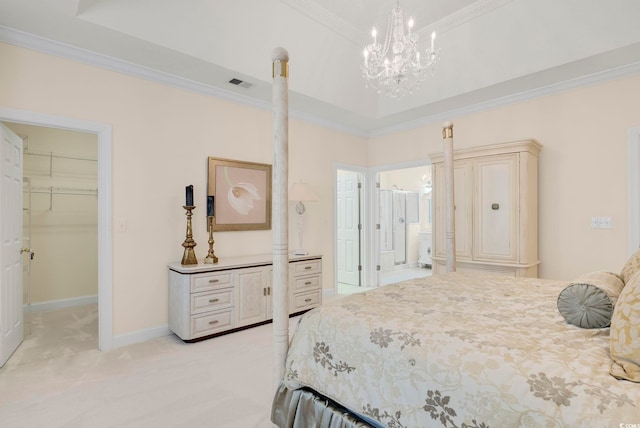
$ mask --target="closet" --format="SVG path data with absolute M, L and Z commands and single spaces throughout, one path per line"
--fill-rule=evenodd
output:
M 454 187 L 456 259 L 457 271 L 481 272 L 515 276 L 537 277 L 538 273 L 538 172 L 538 157 L 542 146 L 534 140 L 526 140 L 459 150 L 454 151 Z M 445 225 L 444 165 L 442 153 L 431 155 L 434 172 L 433 273 L 446 272 Z
M 98 278 L 97 271 L 98 260 L 97 249 L 97 137 L 92 134 L 35 126 L 11 123 L 7 125 L 17 134 L 23 138 L 23 247 L 31 249 L 24 259 L 24 301 L 27 312 L 44 312 L 97 303 Z

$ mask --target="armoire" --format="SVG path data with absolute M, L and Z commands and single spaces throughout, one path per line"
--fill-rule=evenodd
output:
M 523 277 L 538 277 L 538 159 L 542 146 L 533 139 L 455 150 L 453 156 L 454 184 L 456 271 L 475 272 Z M 433 270 L 434 274 L 446 272 L 444 168 L 444 158 L 441 152 L 430 156 L 433 169 Z

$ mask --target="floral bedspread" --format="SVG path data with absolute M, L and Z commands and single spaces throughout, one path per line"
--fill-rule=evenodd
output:
M 308 386 L 383 427 L 603 427 L 640 426 L 640 384 L 617 380 L 609 375 L 609 329 L 583 329 L 567 324 L 556 308 L 557 295 L 568 283 L 538 279 L 497 277 L 454 273 L 403 282 L 352 295 L 326 304 L 303 315 L 292 340 L 286 363 L 285 384 L 291 389 Z

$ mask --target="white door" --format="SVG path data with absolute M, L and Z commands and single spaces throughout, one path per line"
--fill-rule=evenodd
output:
M 392 217 L 393 237 L 394 261 L 396 265 L 406 263 L 406 204 L 405 193 L 400 191 L 393 191 L 393 212 Z
M 0 281 L 0 366 L 1 368 L 23 340 L 24 335 L 23 324 L 23 296 L 22 257 L 21 253 L 23 232 L 22 227 L 22 139 L 7 128 L 4 124 L 0 123 L 0 140 L 2 144 L 0 151 L 0 266 L 1 270 Z
M 360 225 L 359 216 L 360 218 L 359 186 L 358 173 L 349 171 L 338 171 L 337 180 L 337 256 L 338 283 L 360 286 Z

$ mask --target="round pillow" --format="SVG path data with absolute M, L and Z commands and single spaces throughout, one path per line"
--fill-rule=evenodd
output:
M 557 308 L 567 322 L 582 328 L 602 328 L 609 327 L 617 298 L 624 285 L 621 279 L 616 275 L 605 272 L 593 272 L 579 278 L 560 292 L 557 301 Z

